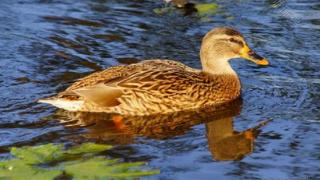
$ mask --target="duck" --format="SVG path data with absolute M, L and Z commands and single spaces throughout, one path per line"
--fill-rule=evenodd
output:
M 241 58 L 245 59 L 262 66 L 267 66 L 269 61 L 251 50 L 240 32 L 230 27 L 217 27 L 209 31 L 202 40 L 200 51 L 200 58 L 202 69 L 198 69 L 190 67 L 178 61 L 165 59 L 156 59 L 144 60 L 134 64 L 114 66 L 98 72 L 93 73 L 76 81 L 63 91 L 52 97 L 41 99 L 37 102 L 50 104 L 57 107 L 68 111 L 106 113 L 135 116 L 142 116 L 156 114 L 166 114 L 181 111 L 203 108 L 220 105 L 235 100 L 241 96 L 241 85 L 239 77 L 230 64 L 230 60 Z
M 175 7 L 180 8 L 182 8 L 186 6 L 189 2 L 186 0 L 163 0 L 167 3 L 172 3 Z
M 165 0 L 166 5 L 168 4 L 172 4 L 173 7 L 183 10 L 184 13 L 183 13 L 186 17 L 186 15 L 190 15 L 196 12 L 198 12 L 197 7 L 196 9 L 196 4 L 192 2 L 190 2 L 187 0 Z

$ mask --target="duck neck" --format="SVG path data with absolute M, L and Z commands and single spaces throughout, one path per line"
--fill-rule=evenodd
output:
M 205 59 L 201 58 L 202 62 L 203 72 L 204 72 L 210 75 L 218 85 L 214 84 L 221 88 L 220 89 L 224 92 L 220 94 L 223 99 L 226 100 L 233 100 L 239 96 L 241 91 L 241 84 L 238 76 L 234 70 L 232 68 L 227 59 L 221 59 L 217 58 L 213 59 Z
M 228 58 L 221 56 L 216 56 L 204 55 L 206 56 L 201 56 L 201 60 L 203 71 L 209 73 L 209 74 L 222 75 L 230 75 L 237 76 L 236 72 L 233 70 L 229 62 L 229 58 Z

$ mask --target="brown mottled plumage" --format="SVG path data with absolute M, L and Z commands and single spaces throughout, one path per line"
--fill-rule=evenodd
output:
M 268 65 L 267 61 L 249 49 L 240 33 L 230 28 L 216 28 L 208 33 L 204 38 L 202 44 L 200 54 L 203 70 L 193 69 L 179 62 L 170 60 L 146 60 L 139 63 L 125 66 L 122 65 L 109 68 L 103 71 L 94 73 L 77 81 L 64 91 L 53 97 L 40 100 L 40 102 L 48 103 L 70 111 L 79 111 L 98 112 L 117 113 L 127 115 L 146 115 L 162 113 L 162 114 L 220 104 L 231 101 L 239 97 L 241 87 L 240 82 L 238 77 L 229 64 L 229 59 L 242 57 L 262 65 Z

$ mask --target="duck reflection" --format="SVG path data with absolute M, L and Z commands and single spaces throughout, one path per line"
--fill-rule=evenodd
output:
M 213 121 L 206 123 L 206 132 L 208 140 L 209 149 L 214 159 L 219 160 L 239 160 L 253 151 L 253 145 L 254 141 L 260 132 L 260 128 L 267 124 L 271 120 L 261 121 L 258 125 L 254 127 L 241 132 L 235 131 L 233 127 L 233 121 L 232 117 L 226 117 L 228 118 L 223 118 Z
M 68 118 L 61 118 L 60 120 L 65 126 L 72 127 L 85 127 L 87 131 L 82 136 L 88 138 L 115 144 L 129 144 L 134 142 L 135 137 L 140 136 L 155 139 L 163 140 L 187 133 L 193 126 L 204 123 L 206 128 L 206 133 L 210 152 L 215 160 L 238 160 L 249 154 L 253 151 L 253 144 L 255 139 L 259 133 L 259 129 L 267 123 L 267 121 L 262 122 L 257 126 L 241 132 L 235 131 L 233 125 L 233 117 L 239 114 L 241 109 L 242 102 L 240 99 L 220 106 L 210 107 L 194 111 L 183 112 L 179 112 L 167 115 L 156 115 L 139 117 L 127 116 L 123 116 L 112 114 L 68 112 L 61 110 L 56 113 L 63 116 Z

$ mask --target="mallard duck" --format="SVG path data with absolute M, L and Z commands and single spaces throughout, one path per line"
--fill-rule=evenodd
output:
M 268 61 L 257 54 L 249 48 L 242 35 L 237 31 L 228 27 L 220 27 L 214 29 L 207 33 L 203 39 L 200 51 L 200 57 L 202 66 L 202 70 L 189 67 L 177 61 L 156 59 L 152 60 L 145 60 L 135 64 L 114 66 L 102 71 L 91 74 L 79 80 L 74 83 L 64 91 L 55 96 L 39 100 L 39 102 L 51 104 L 57 107 L 70 111 L 117 113 L 124 115 L 138 115 L 165 114 L 178 111 L 202 108 L 208 106 L 217 105 L 232 101 L 240 96 L 241 87 L 239 78 L 236 73 L 229 64 L 229 60 L 242 57 L 259 65 L 268 65 Z
M 181 8 L 185 7 L 185 5 L 189 3 L 187 0 L 165 0 L 166 3 L 171 3 L 175 6 L 179 8 Z
M 191 15 L 191 14 L 196 12 L 198 11 L 196 7 L 196 4 L 192 2 L 190 2 L 187 0 L 165 0 L 165 1 L 168 5 L 169 3 L 173 5 L 175 7 L 183 10 L 184 11 L 184 15 Z

